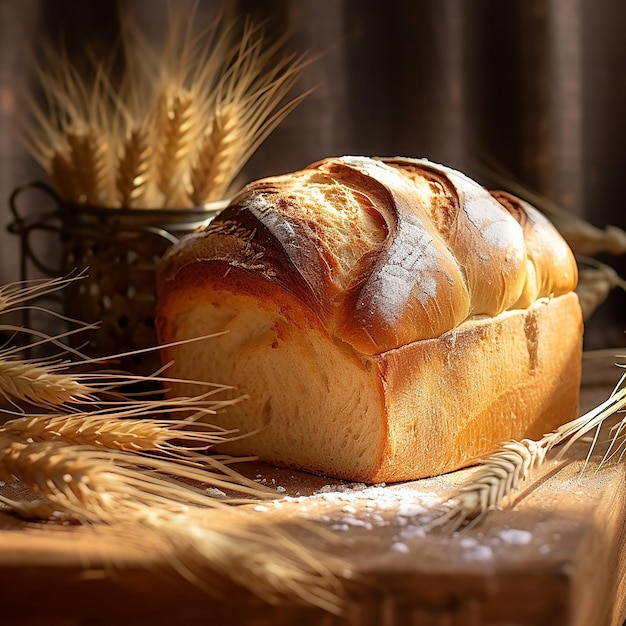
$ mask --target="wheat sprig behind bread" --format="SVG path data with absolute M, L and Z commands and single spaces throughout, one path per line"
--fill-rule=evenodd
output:
M 626 291 L 626 282 L 612 267 L 593 258 L 580 255 L 576 255 L 579 268 L 578 284 L 576 288 L 584 318 L 586 321 L 606 299 L 612 290 L 618 288 Z
M 235 176 L 260 145 L 282 121 L 310 92 L 304 92 L 283 105 L 286 96 L 311 60 L 289 56 L 276 59 L 281 43 L 266 47 L 257 26 L 248 21 L 244 28 L 240 45 L 224 77 L 218 86 L 210 121 L 205 130 L 191 172 L 191 187 L 190 196 L 194 204 L 223 198 Z
M 556 202 L 542 194 L 537 192 L 519 180 L 512 172 L 488 155 L 483 154 L 480 160 L 473 163 L 473 168 L 495 184 L 525 200 L 544 213 L 555 225 L 575 254 L 593 257 L 603 252 L 615 255 L 626 254 L 626 231 L 613 225 L 608 225 L 603 228 L 598 227 L 561 206 Z

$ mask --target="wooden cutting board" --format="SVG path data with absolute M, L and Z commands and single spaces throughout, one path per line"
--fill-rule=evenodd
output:
M 0 624 L 64 626 L 88 624 L 106 625 L 215 624 L 267 625 L 450 626 L 506 625 L 513 626 L 618 626 L 624 622 L 626 559 L 623 524 L 626 517 L 626 463 L 608 464 L 599 469 L 596 454 L 583 474 L 581 470 L 589 446 L 583 444 L 573 447 L 561 464 L 546 463 L 538 484 L 517 493 L 502 511 L 493 512 L 480 526 L 458 534 L 423 531 L 452 488 L 470 477 L 471 469 L 441 477 L 393 486 L 354 485 L 260 465 L 246 466 L 248 475 L 276 490 L 281 500 L 269 505 L 277 517 L 307 516 L 331 532 L 327 538 L 315 537 L 315 545 L 349 561 L 362 577 L 347 584 L 348 596 L 342 617 L 316 609 L 294 605 L 271 606 L 240 591 L 217 599 L 173 575 L 165 551 L 145 552 L 114 528 L 94 534 L 90 529 L 52 524 L 29 524 L 0 511 Z M 586 366 L 580 406 L 583 411 L 604 400 L 621 371 L 614 367 Z M 0 493 L 14 498 L 17 486 L 5 484 Z

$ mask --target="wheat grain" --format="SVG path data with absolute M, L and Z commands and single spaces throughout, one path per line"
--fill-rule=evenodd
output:
M 262 32 L 253 22 L 246 22 L 239 47 L 235 50 L 228 69 L 218 87 L 215 98 L 213 124 L 217 128 L 209 128 L 204 136 L 211 136 L 215 131 L 218 138 L 208 149 L 222 147 L 224 156 L 216 149 L 213 157 L 214 163 L 221 163 L 221 173 L 216 181 L 220 194 L 216 191 L 211 192 L 210 200 L 220 199 L 250 157 L 276 127 L 310 92 L 305 92 L 285 102 L 286 97 L 305 68 L 313 60 L 300 57 L 290 56 L 277 60 L 276 55 L 282 45 L 280 41 L 270 46 L 265 45 Z M 236 134 L 226 132 L 229 127 L 236 128 Z M 229 136 L 230 142 L 221 142 L 222 136 Z M 204 172 L 200 171 L 196 178 L 200 178 Z
M 78 200 L 80 204 L 87 203 L 96 206 L 108 205 L 108 190 L 110 183 L 110 158 L 108 154 L 109 147 L 105 136 L 93 126 L 85 128 L 75 127 L 68 130 L 66 136 L 70 151 L 72 165 L 75 173 L 79 192 Z
M 156 419 L 147 416 L 136 418 L 125 417 L 123 411 L 100 413 L 97 409 L 92 411 L 68 414 L 48 414 L 40 415 L 32 414 L 4 423 L 3 430 L 8 433 L 19 434 L 24 439 L 35 439 L 46 440 L 61 439 L 75 445 L 87 445 L 127 451 L 146 452 L 161 452 L 165 454 L 182 454 L 187 451 L 206 450 L 235 436 L 237 431 L 223 429 L 209 424 L 173 419 Z
M 62 199 L 68 202 L 75 203 L 79 202 L 80 198 L 80 190 L 75 170 L 72 162 L 68 156 L 62 151 L 55 151 L 50 158 L 49 170 L 53 183 Z
M 33 500 L 13 500 L 0 494 L 0 503 L 24 519 L 32 520 L 36 521 L 41 520 L 46 520 L 54 518 L 64 518 L 64 516 L 58 512 L 52 504 L 43 499 Z
M 30 438 L 40 440 L 61 439 L 73 445 L 89 445 L 127 451 L 155 451 L 162 450 L 172 437 L 170 430 L 174 425 L 147 419 L 117 419 L 107 416 L 100 416 L 81 413 L 77 415 L 31 415 L 4 424 L 3 430 L 8 433 L 21 435 L 25 439 Z

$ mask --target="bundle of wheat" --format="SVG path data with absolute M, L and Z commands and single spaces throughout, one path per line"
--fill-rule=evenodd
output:
M 195 17 L 178 12 L 170 19 L 166 42 L 149 44 L 133 22 L 123 20 L 125 73 L 117 80 L 112 74 L 113 61 L 94 61 L 94 72 L 84 77 L 64 51 L 48 48 L 39 75 L 46 105 L 30 99 L 30 117 L 25 121 L 25 135 L 30 151 L 48 174 L 61 198 L 70 203 L 107 207 L 146 208 L 198 206 L 224 198 L 247 161 L 268 136 L 307 95 L 306 90 L 290 99 L 288 94 L 311 59 L 284 51 L 286 41 L 268 42 L 260 26 L 247 21 L 241 26 L 220 16 L 195 33 Z

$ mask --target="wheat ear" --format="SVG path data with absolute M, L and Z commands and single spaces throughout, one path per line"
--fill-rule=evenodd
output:
M 53 183 L 62 199 L 68 202 L 79 203 L 81 195 L 80 187 L 75 169 L 72 161 L 64 150 L 57 150 L 50 156 L 49 170 Z
M 190 93 L 182 89 L 170 98 L 165 95 L 162 97 L 163 109 L 158 123 L 159 131 L 159 140 L 156 173 L 156 183 L 159 190 L 163 195 L 163 206 L 178 207 L 184 202 L 184 181 L 185 163 L 191 151 L 197 126 L 196 115 L 193 99 Z
M 239 130 L 241 119 L 236 106 L 232 105 L 225 105 L 216 110 L 209 130 L 205 133 L 200 146 L 195 163 L 190 170 L 190 180 L 191 184 L 190 199 L 195 206 L 199 206 L 205 203 L 224 198 L 232 178 L 232 161 L 236 156 L 238 145 L 241 140 Z
M 192 425 L 186 420 L 160 420 L 148 417 L 137 419 L 127 419 L 91 414 L 70 415 L 54 414 L 50 415 L 32 415 L 6 422 L 0 432 L 13 441 L 63 442 L 69 446 L 99 448 L 115 451 L 131 452 L 144 455 L 157 455 L 161 458 L 166 458 L 175 463 L 167 467 L 172 475 L 181 475 L 185 480 L 206 481 L 210 480 L 213 487 L 226 488 L 234 492 L 241 492 L 257 498 L 273 494 L 228 466 L 234 459 L 205 454 L 206 450 L 233 437 L 233 433 L 205 423 L 196 423 Z
M 68 403 L 75 403 L 81 401 L 88 401 L 93 398 L 90 394 L 91 390 L 67 373 L 59 373 L 54 365 L 41 365 L 35 362 L 27 360 L 9 360 L 0 358 L 0 395 L 6 399 L 20 401 L 35 404 L 41 406 L 58 406 Z
M 96 447 L 72 445 L 63 440 L 17 441 L 4 431 L 0 435 L 0 479 L 10 482 L 15 477 L 55 507 L 58 512 L 67 514 L 83 522 L 112 524 L 133 521 L 133 506 L 140 505 L 184 513 L 190 505 L 208 509 L 228 507 L 228 502 L 211 497 L 200 485 L 207 484 L 224 489 L 236 489 L 258 498 L 267 498 L 268 492 L 256 484 L 239 484 L 226 474 L 222 475 L 185 464 L 159 458 Z
M 573 443 L 594 429 L 599 429 L 605 420 L 626 406 L 626 379 L 622 378 L 619 384 L 606 401 L 587 413 L 561 426 L 537 441 L 527 440 L 506 442 L 497 450 L 480 461 L 477 470 L 472 474 L 470 482 L 460 487 L 452 497 L 453 507 L 440 518 L 434 521 L 433 526 L 444 526 L 453 531 L 465 525 L 478 523 L 491 511 L 499 508 L 504 498 L 514 491 L 524 481 L 528 480 L 534 470 L 544 462 L 547 454 L 554 446 L 566 442 L 559 455 L 559 459 Z
M 105 136 L 93 126 L 85 128 L 76 127 L 68 130 L 67 135 L 67 141 L 69 145 L 72 165 L 80 191 L 78 199 L 80 203 L 86 203 L 97 206 L 107 205 L 108 192 L 110 175 L 110 158 L 108 154 L 109 147 Z
M 61 439 L 73 445 L 88 445 L 132 452 L 159 452 L 165 455 L 182 455 L 189 450 L 188 446 L 192 445 L 191 451 L 206 450 L 219 443 L 223 443 L 237 433 L 199 422 L 191 423 L 185 420 L 167 419 L 160 420 L 148 417 L 134 418 L 115 417 L 107 414 L 103 415 L 96 412 L 73 414 L 30 415 L 5 423 L 3 427 L 5 432 L 41 440 Z M 184 441 L 185 447 L 181 446 L 180 441 Z
M 248 21 L 244 26 L 239 47 L 233 50 L 233 58 L 216 91 L 210 124 L 204 133 L 202 142 L 191 170 L 191 187 L 190 196 L 194 205 L 224 198 L 233 181 L 250 157 L 276 127 L 302 100 L 308 92 L 296 96 L 290 100 L 284 101 L 304 69 L 311 61 L 303 57 L 298 58 L 292 55 L 276 61 L 276 56 L 282 45 L 279 41 L 269 47 L 264 43 L 262 30 L 257 26 Z
M 116 185 L 120 206 L 130 208 L 142 206 L 142 202 L 146 194 L 152 151 L 151 134 L 147 126 L 139 126 L 132 129 L 122 148 L 122 153 L 117 168 Z

